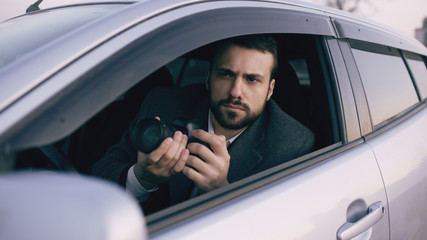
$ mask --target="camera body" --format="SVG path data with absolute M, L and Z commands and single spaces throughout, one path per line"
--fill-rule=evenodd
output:
M 180 131 L 184 134 L 188 136 L 188 142 L 199 142 L 201 141 L 191 136 L 191 131 L 199 128 L 195 123 L 189 120 L 179 119 L 174 120 L 170 123 L 163 122 L 155 118 L 145 118 L 140 121 L 131 129 L 130 138 L 132 146 L 139 151 L 145 153 L 149 153 L 158 148 L 161 143 L 168 137 L 172 137 L 176 131 Z

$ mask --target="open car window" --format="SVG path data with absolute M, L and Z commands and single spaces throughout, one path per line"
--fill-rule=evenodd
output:
M 50 145 L 38 147 L 23 151 L 18 154 L 15 168 L 19 169 L 32 168 L 73 169 L 82 174 L 91 174 L 93 165 L 102 158 L 109 148 L 120 141 L 132 120 L 137 117 L 141 104 L 151 89 L 162 87 L 182 87 L 205 83 L 212 51 L 211 43 L 186 53 L 174 59 L 153 72 L 111 103 L 70 135 Z M 326 61 L 322 55 L 323 49 L 320 36 L 292 34 L 275 34 L 279 47 L 279 64 L 276 76 L 276 86 L 272 97 L 282 110 L 311 130 L 316 136 L 314 151 L 323 149 L 334 144 L 342 142 L 341 135 L 341 127 L 338 120 L 335 96 L 331 88 L 332 84 Z M 307 157 L 294 161 L 283 161 L 283 167 L 288 168 L 305 161 Z M 64 160 L 71 165 L 63 164 Z

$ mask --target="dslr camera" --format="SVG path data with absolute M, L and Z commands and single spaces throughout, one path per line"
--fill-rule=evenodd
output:
M 173 137 L 173 135 L 176 131 L 180 131 L 184 134 L 188 136 L 188 142 L 201 142 L 196 138 L 191 136 L 191 131 L 199 128 L 195 123 L 189 120 L 177 119 L 169 123 L 164 122 L 159 120 L 155 118 L 145 118 L 136 124 L 131 131 L 131 135 L 130 138 L 132 146 L 139 151 L 145 153 L 149 153 L 158 148 L 162 141 L 168 137 Z M 205 143 L 201 143 L 205 145 Z

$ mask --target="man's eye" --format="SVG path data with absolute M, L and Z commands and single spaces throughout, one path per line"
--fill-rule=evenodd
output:
M 223 77 L 231 77 L 231 74 L 227 72 L 220 72 L 219 71 L 218 76 Z
M 259 78 L 255 77 L 247 77 L 247 80 L 250 82 L 256 82 L 260 81 Z

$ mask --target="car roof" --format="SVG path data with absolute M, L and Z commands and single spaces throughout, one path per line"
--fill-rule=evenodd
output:
M 418 41 L 412 37 L 408 36 L 401 32 L 391 27 L 372 20 L 368 18 L 331 7 L 319 5 L 298 0 L 257 0 L 257 2 L 276 3 L 300 7 L 334 17 L 340 19 L 344 19 L 347 21 L 370 27 L 376 30 L 385 32 L 386 34 L 391 35 L 410 45 L 416 46 L 421 53 L 425 55 L 427 52 L 426 48 Z M 45 0 L 39 5 L 42 9 L 46 8 L 46 9 L 79 5 L 108 4 L 116 3 L 117 4 L 121 3 L 124 4 L 138 3 L 143 4 L 149 9 L 159 14 L 181 7 L 199 3 L 227 1 L 232 2 L 228 0 L 165 0 L 161 1 L 151 0 L 83 0 L 79 1 L 71 0 L 67 0 L 59 2 L 54 0 Z M 241 1 L 235 1 L 237 6 L 239 2 L 243 2 Z M 254 0 L 246 0 L 245 2 L 250 2 Z M 145 15 L 145 11 L 140 14 Z M 413 47 L 411 51 L 415 51 Z

